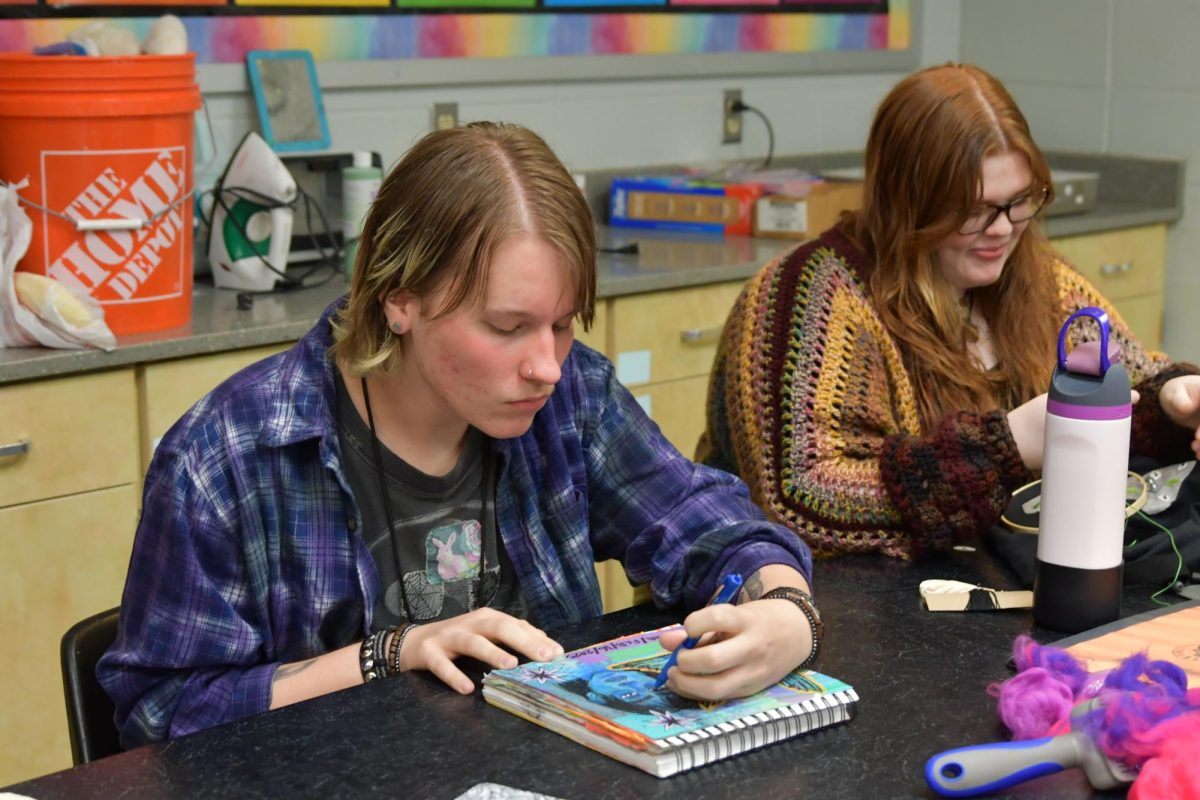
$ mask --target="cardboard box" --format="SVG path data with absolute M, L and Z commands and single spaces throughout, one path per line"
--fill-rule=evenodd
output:
M 775 193 L 758 198 L 755 204 L 754 221 L 752 231 L 755 236 L 803 240 L 814 238 L 835 224 L 843 210 L 852 210 L 860 208 L 862 203 L 863 182 L 829 182 L 815 184 L 803 198 Z
M 762 187 L 755 184 L 723 183 L 699 180 L 681 176 L 621 177 L 611 183 L 609 221 L 612 226 L 668 230 L 719 233 L 729 235 L 751 235 L 754 202 L 762 193 Z

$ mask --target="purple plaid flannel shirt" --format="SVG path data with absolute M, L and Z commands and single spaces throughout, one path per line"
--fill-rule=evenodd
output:
M 274 671 L 281 664 L 306 659 L 358 641 L 367 633 L 381 581 L 359 530 L 360 514 L 340 465 L 330 347 L 329 307 L 318 324 L 291 349 L 238 372 L 187 411 L 160 442 L 145 482 L 143 506 L 123 598 L 118 639 L 98 664 L 97 675 L 116 704 L 116 722 L 126 747 L 176 736 L 268 710 Z M 536 621 L 546 629 L 576 622 L 603 612 L 593 562 L 618 557 L 633 584 L 650 583 L 656 603 L 702 606 L 726 571 L 750 574 L 771 562 L 793 566 L 811 580 L 811 554 L 792 531 L 766 521 L 739 478 L 688 461 L 673 448 L 616 378 L 610 361 L 576 342 L 563 368 L 562 380 L 526 435 L 496 442 L 498 457 L 497 524 Z

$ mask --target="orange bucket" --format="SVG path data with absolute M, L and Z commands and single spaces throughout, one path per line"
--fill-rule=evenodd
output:
M 117 336 L 183 327 L 191 321 L 193 225 L 193 114 L 200 106 L 200 93 L 195 81 L 194 55 L 117 57 L 39 56 L 0 53 L 0 181 L 29 183 L 19 193 L 33 225 L 33 240 L 18 269 L 49 275 L 90 295 L 104 307 L 107 325 Z

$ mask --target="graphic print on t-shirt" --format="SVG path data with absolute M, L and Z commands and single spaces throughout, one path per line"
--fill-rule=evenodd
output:
M 480 558 L 481 526 L 477 520 L 450 520 L 449 523 L 430 530 L 426 537 L 426 575 L 430 583 L 442 583 L 478 575 Z
M 482 528 L 477 519 L 462 520 L 451 518 L 439 520 L 437 525 L 427 531 L 424 537 L 425 562 L 423 568 L 406 572 L 404 576 L 404 586 L 415 621 L 423 621 L 464 613 L 487 603 L 495 593 L 500 565 L 488 562 L 480 591 L 479 571 Z M 401 611 L 398 583 L 388 587 L 385 602 Z

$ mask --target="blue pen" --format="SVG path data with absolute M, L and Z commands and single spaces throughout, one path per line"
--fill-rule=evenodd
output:
M 710 605 L 729 603 L 734 599 L 743 584 L 743 578 L 737 574 L 730 574 L 725 577 L 720 590 Z M 666 682 L 669 669 L 676 664 L 677 658 L 681 649 L 693 649 L 698 643 L 700 637 L 687 637 L 681 646 L 671 653 L 655 682 L 655 690 L 661 688 Z

